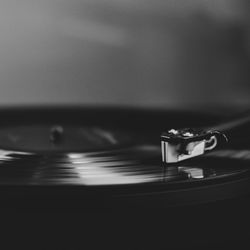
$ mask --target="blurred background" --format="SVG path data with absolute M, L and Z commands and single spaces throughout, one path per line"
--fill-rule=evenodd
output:
M 240 109 L 250 107 L 250 63 L 250 2 L 246 0 L 141 0 L 35 0 L 0 0 L 0 107 L 27 105 L 33 106 L 40 105 L 121 106 L 175 109 L 213 109 L 225 106 Z

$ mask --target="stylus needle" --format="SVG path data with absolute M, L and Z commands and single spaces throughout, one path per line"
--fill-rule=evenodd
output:
M 228 142 L 228 137 L 231 142 L 232 135 L 232 131 L 237 130 L 243 132 L 243 138 L 245 135 L 245 130 L 240 128 L 250 125 L 250 114 L 248 113 L 229 120 L 214 126 L 210 128 L 196 129 L 187 128 L 183 129 L 171 129 L 166 132 L 162 133 L 161 138 L 162 161 L 165 163 L 174 163 L 178 162 L 202 155 L 206 152 L 212 150 L 218 146 L 218 142 L 224 141 Z

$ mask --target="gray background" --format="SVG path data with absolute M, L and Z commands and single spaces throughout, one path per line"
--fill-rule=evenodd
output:
M 0 0 L 0 106 L 41 105 L 110 105 L 144 107 L 177 108 L 197 108 L 218 107 L 226 105 L 238 107 L 250 107 L 249 66 L 250 34 L 249 1 L 237 0 L 180 0 L 176 1 L 146 0 L 93 0 L 89 1 L 73 0 Z

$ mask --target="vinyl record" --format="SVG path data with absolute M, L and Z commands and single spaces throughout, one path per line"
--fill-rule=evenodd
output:
M 250 148 L 238 148 L 233 145 L 222 147 L 203 156 L 176 164 L 163 164 L 161 160 L 160 135 L 164 129 L 192 126 L 192 127 L 205 126 L 212 124 L 217 117 L 211 115 L 182 112 L 176 112 L 116 109 L 60 109 L 7 110 L 0 112 L 4 122 L 0 128 L 0 187 L 2 195 L 10 194 L 14 197 L 25 197 L 28 201 L 31 196 L 41 200 L 41 197 L 66 201 L 75 198 L 86 205 L 107 207 L 117 205 L 134 206 L 144 204 L 151 206 L 158 204 L 166 206 L 178 206 L 184 204 L 206 202 L 238 196 L 249 191 L 249 174 Z

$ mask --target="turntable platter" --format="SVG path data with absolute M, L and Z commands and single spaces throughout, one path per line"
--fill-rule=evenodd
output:
M 97 109 L 64 109 L 17 110 L 1 111 L 3 122 L 0 128 L 0 189 L 13 193 L 17 191 L 23 194 L 31 193 L 35 195 L 43 193 L 63 196 L 77 193 L 82 200 L 91 199 L 108 201 L 132 201 L 133 205 L 140 201 L 155 200 L 160 198 L 167 206 L 229 198 L 249 191 L 248 184 L 250 151 L 230 148 L 222 148 L 198 158 L 165 167 L 161 164 L 160 134 L 163 129 L 174 127 L 193 126 L 204 126 L 212 123 L 214 117 L 195 113 L 133 110 Z

